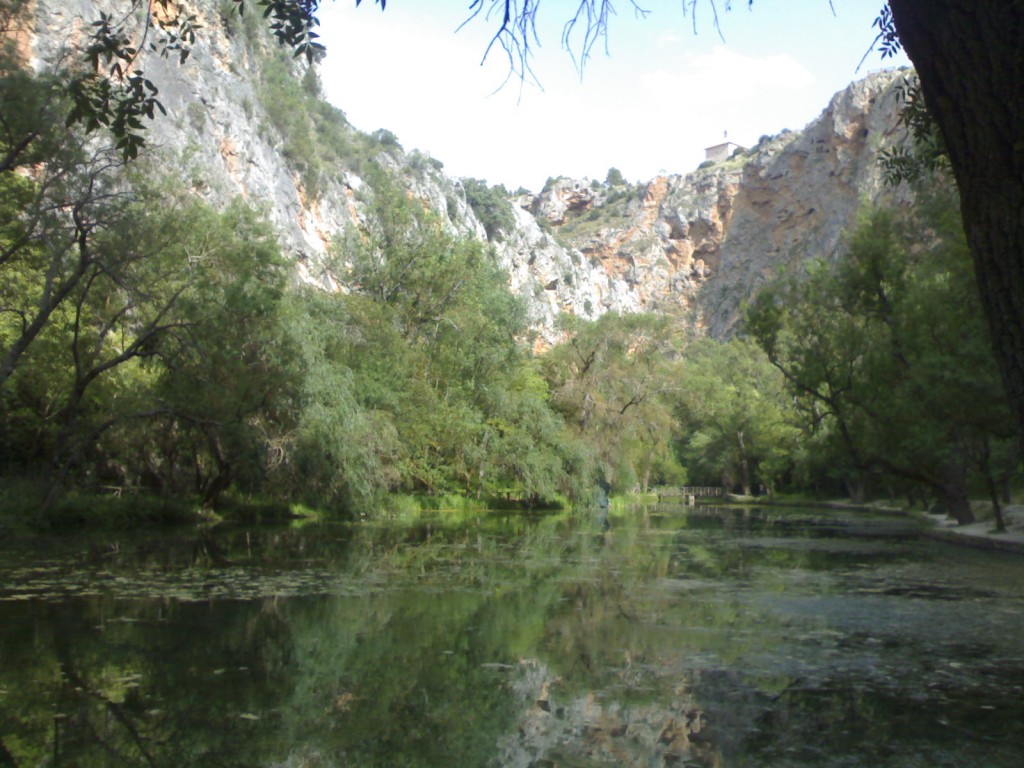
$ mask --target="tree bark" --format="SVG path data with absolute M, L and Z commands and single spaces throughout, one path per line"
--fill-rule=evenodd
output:
M 866 496 L 866 483 L 863 475 L 858 473 L 856 476 L 844 475 L 843 482 L 848 496 L 853 504 L 863 504 Z
M 962 450 L 954 450 L 939 482 L 934 483 L 933 487 L 938 495 L 940 504 L 945 507 L 947 514 L 955 519 L 958 525 L 965 525 L 975 522 L 975 518 L 971 509 L 967 488 L 967 459 Z
M 975 520 L 965 488 L 954 484 L 940 489 L 940 502 L 949 516 L 954 518 L 958 525 L 967 525 L 975 522 Z
M 743 430 L 738 430 L 736 434 L 738 453 L 738 467 L 743 496 L 752 496 L 752 490 L 749 466 L 749 461 L 745 444 Z
M 981 441 L 978 461 L 979 467 L 985 480 L 993 510 L 997 532 L 1003 533 L 1007 530 L 1005 525 L 997 483 L 992 471 L 990 443 L 987 438 Z
M 204 430 L 206 433 L 208 446 L 217 468 L 217 474 L 210 479 L 203 490 L 202 501 L 202 509 L 207 510 L 214 510 L 221 494 L 229 488 L 233 480 L 231 464 L 227 459 L 222 447 L 220 437 L 215 431 L 215 427 L 208 427 Z
M 940 127 L 959 189 L 964 227 L 973 258 L 977 282 L 992 341 L 1018 435 L 1024 440 L 1024 96 L 1024 4 L 1005 0 L 887 0 L 902 45 L 917 70 L 927 107 Z

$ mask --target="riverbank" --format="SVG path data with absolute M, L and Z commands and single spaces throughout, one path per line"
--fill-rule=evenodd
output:
M 986 519 L 967 525 L 960 526 L 952 519 L 944 515 L 935 515 L 924 513 L 917 513 L 919 517 L 927 521 L 931 526 L 925 530 L 928 537 L 984 549 L 1008 551 L 1024 554 L 1024 505 L 1007 505 L 1001 509 L 1007 531 L 1003 532 L 996 532 L 993 519 Z
M 996 531 L 989 502 L 981 502 L 976 505 L 975 514 L 980 518 L 974 523 L 961 526 L 952 518 L 944 514 L 933 514 L 923 511 L 912 511 L 902 507 L 868 504 L 858 504 L 842 501 L 827 501 L 819 502 L 784 500 L 769 500 L 757 497 L 726 495 L 722 499 L 729 503 L 787 506 L 804 506 L 855 511 L 860 510 L 876 513 L 910 516 L 925 523 L 923 534 L 930 538 L 981 549 L 1012 552 L 1024 555 L 1024 505 L 1006 505 L 1001 508 L 1006 529 L 1005 533 Z

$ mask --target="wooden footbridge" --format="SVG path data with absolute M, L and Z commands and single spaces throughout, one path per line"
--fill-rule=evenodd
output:
M 692 506 L 697 498 L 708 497 L 722 497 L 726 491 L 723 487 L 709 486 L 662 486 L 650 489 L 657 494 L 659 503 L 668 500 L 681 499 L 687 504 Z

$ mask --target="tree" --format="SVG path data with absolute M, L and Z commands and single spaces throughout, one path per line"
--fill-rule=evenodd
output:
M 40 514 L 69 486 L 97 491 L 105 484 L 127 489 L 145 486 L 165 497 L 194 495 L 210 506 L 233 484 L 259 483 L 269 422 L 275 420 L 276 397 L 287 397 L 285 360 L 274 359 L 277 306 L 285 280 L 276 239 L 255 214 L 237 203 L 221 214 L 195 199 L 175 200 L 168 183 L 158 191 L 137 189 L 119 217 L 91 239 L 95 263 L 41 331 L 0 393 L 3 404 L 11 408 L 7 426 L 19 427 L 8 439 L 29 470 L 46 461 L 52 466 L 50 490 Z M 26 425 L 34 425 L 35 440 L 25 443 Z
M 268 446 L 294 389 L 292 350 L 280 341 L 280 306 L 287 279 L 278 244 L 270 227 L 237 199 L 221 213 L 196 201 L 152 216 L 168 244 L 162 260 L 177 274 L 180 298 L 171 317 L 176 323 L 153 345 L 151 371 L 156 380 L 149 394 L 157 410 L 150 428 L 156 441 L 152 454 L 137 450 L 136 454 L 151 459 L 149 476 L 156 478 L 163 490 L 196 494 L 206 508 L 215 506 L 223 493 L 234 485 L 251 492 L 262 484 Z M 147 217 L 139 214 L 134 221 L 143 223 Z
M 298 365 L 294 370 L 297 385 L 286 423 L 271 449 L 271 481 L 275 494 L 321 508 L 364 508 L 376 498 L 399 485 L 399 454 L 401 448 L 394 419 L 382 405 L 387 397 L 376 395 L 376 407 L 366 392 L 356 392 L 360 382 L 350 366 L 353 317 L 359 310 L 335 295 L 308 288 L 293 292 L 286 301 L 284 337 L 286 346 L 295 350 Z M 395 347 L 382 345 L 377 351 L 365 350 L 368 360 L 390 359 Z
M 682 427 L 680 436 L 686 465 L 695 482 L 729 487 L 738 486 L 745 495 L 752 494 L 755 482 L 773 494 L 780 479 L 792 465 L 800 436 L 793 407 L 787 400 L 783 378 L 753 341 L 737 339 L 724 343 L 704 338 L 685 349 L 680 366 L 677 401 Z
M 672 376 L 671 362 L 677 355 L 677 331 L 669 317 L 646 314 L 619 315 L 608 313 L 591 322 L 568 316 L 561 318 L 568 340 L 551 350 L 542 360 L 542 366 L 552 392 L 552 401 L 579 437 L 594 447 L 607 480 L 618 490 L 627 491 L 638 485 L 644 488 L 653 480 L 676 479 L 682 471 L 674 459 L 671 442 L 675 421 L 668 395 L 677 388 Z
M 968 501 L 968 479 L 978 469 L 990 481 L 992 445 L 1005 444 L 1011 432 L 990 349 L 985 343 L 966 246 L 950 199 L 925 199 L 915 217 L 905 219 L 883 210 L 867 216 L 850 236 L 848 251 L 836 264 L 813 264 L 807 277 L 769 287 L 756 299 L 748 317 L 748 327 L 804 403 L 810 426 L 816 431 L 831 433 L 845 451 L 850 466 L 861 478 L 880 472 L 927 486 L 961 524 L 973 520 Z
M 607 172 L 605 182 L 606 185 L 611 186 L 619 186 L 625 184 L 625 180 L 620 170 L 615 167 L 610 167 Z
M 911 0 L 887 0 L 893 26 L 889 28 L 889 40 L 898 40 L 915 66 L 927 107 L 940 129 L 958 185 L 963 224 L 970 247 L 982 305 L 1018 435 L 1024 440 L 1024 218 L 1020 212 L 1024 207 L 1024 102 L 1020 88 L 1020 40 L 1024 38 L 1024 5 L 1004 0 L 937 0 L 925 4 Z
M 508 192 L 502 185 L 490 186 L 485 181 L 471 178 L 463 178 L 462 183 L 467 202 L 484 228 L 489 241 L 501 241 L 509 231 L 514 229 L 516 222 Z
M 479 497 L 501 492 L 517 494 L 529 502 L 552 501 L 557 493 L 576 492 L 570 473 L 582 453 L 549 405 L 547 387 L 531 366 L 524 342 L 527 330 L 525 308 L 508 290 L 507 277 L 496 264 L 492 250 L 479 242 L 450 234 L 447 221 L 425 209 L 379 169 L 374 174 L 367 223 L 363 230 L 337 246 L 338 254 L 351 264 L 350 279 L 356 290 L 344 299 L 344 338 L 339 338 L 337 362 L 350 372 L 355 399 L 364 412 L 386 421 L 397 437 L 392 463 L 394 488 L 429 492 L 458 491 Z

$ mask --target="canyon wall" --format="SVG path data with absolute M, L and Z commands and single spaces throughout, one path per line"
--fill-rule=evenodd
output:
M 870 75 L 836 94 L 819 117 L 803 129 L 761 139 L 756 146 L 690 172 L 661 176 L 643 184 L 610 184 L 584 179 L 553 178 L 540 193 L 508 196 L 511 223 L 490 238 L 497 259 L 509 276 L 509 289 L 526 300 L 540 348 L 557 340 L 556 318 L 562 311 L 593 319 L 606 312 L 662 312 L 672 314 L 698 334 L 724 336 L 736 331 L 742 304 L 763 282 L 812 258 L 830 258 L 842 245 L 843 235 L 864 205 L 900 205 L 908 195 L 885 187 L 876 153 L 907 138 L 898 121 L 897 87 L 906 73 L 889 71 Z M 194 9 L 201 33 L 186 63 L 149 54 L 143 62 L 146 76 L 158 84 L 166 112 L 147 128 L 149 167 L 179 177 L 197 194 L 219 204 L 239 195 L 264 211 L 294 263 L 296 280 L 340 291 L 347 290 L 345 247 L 346 235 L 365 226 L 381 173 L 432 211 L 455 234 L 487 240 L 485 228 L 466 193 L 463 181 L 445 176 L 442 163 L 415 150 L 406 151 L 384 130 L 367 136 L 348 124 L 342 111 L 319 101 L 316 74 L 275 47 L 254 13 L 239 19 L 231 2 L 196 0 Z M 24 47 L 35 69 L 44 72 L 71 58 L 102 4 L 81 0 L 35 0 Z

